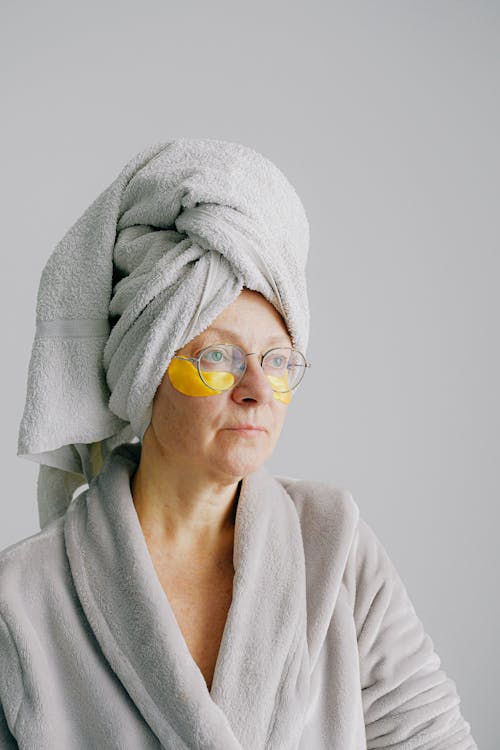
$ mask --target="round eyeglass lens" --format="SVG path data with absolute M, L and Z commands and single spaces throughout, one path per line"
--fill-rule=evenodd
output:
M 245 367 L 245 357 L 242 351 L 238 347 L 230 345 L 215 345 L 205 349 L 202 353 L 199 362 L 199 370 L 202 380 L 211 387 L 215 386 L 217 390 L 227 390 L 235 385 L 242 377 Z
M 285 392 L 295 389 L 301 381 L 304 374 L 306 361 L 302 353 L 294 349 L 285 347 L 272 349 L 265 356 L 262 364 L 264 372 L 270 381 L 274 391 Z

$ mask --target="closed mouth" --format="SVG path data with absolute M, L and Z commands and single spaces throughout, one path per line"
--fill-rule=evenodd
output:
M 264 427 L 249 425 L 239 425 L 233 427 L 227 428 L 227 429 L 239 431 L 265 431 Z

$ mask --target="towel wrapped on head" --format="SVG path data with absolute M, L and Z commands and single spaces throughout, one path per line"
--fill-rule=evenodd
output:
M 259 292 L 281 313 L 295 347 L 306 353 L 309 331 L 309 315 L 305 271 L 309 242 L 309 226 L 303 205 L 290 182 L 271 161 L 248 146 L 219 140 L 182 138 L 148 148 L 128 162 L 113 183 L 100 194 L 57 245 L 42 271 L 37 300 L 37 322 L 28 373 L 26 400 L 18 438 L 18 456 L 39 462 L 38 507 L 40 528 L 65 512 L 77 488 L 96 477 L 107 454 L 118 444 L 141 440 L 150 422 L 154 395 L 174 353 L 205 329 L 235 299 L 244 287 Z

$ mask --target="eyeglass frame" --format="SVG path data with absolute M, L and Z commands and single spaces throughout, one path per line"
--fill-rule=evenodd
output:
M 239 384 L 245 375 L 247 368 L 247 357 L 254 354 L 258 356 L 258 352 L 245 353 L 242 348 L 235 344 L 227 343 L 214 343 L 203 348 L 200 352 L 197 357 L 189 357 L 181 355 L 173 355 L 172 359 L 181 359 L 190 361 L 195 364 L 200 378 L 204 385 L 219 393 L 227 392 L 231 390 Z M 236 347 L 244 356 L 245 367 L 238 381 L 234 383 L 230 388 L 224 389 L 217 389 L 207 383 L 203 378 L 200 368 L 200 362 L 204 352 L 218 346 L 229 346 Z M 261 355 L 260 363 L 261 369 L 264 358 L 271 352 L 277 350 L 286 349 L 297 352 L 304 358 L 304 370 L 300 380 L 293 388 L 289 388 L 285 391 L 276 391 L 272 388 L 273 392 L 278 393 L 289 393 L 295 391 L 302 383 L 305 373 L 305 368 L 311 367 L 313 363 L 307 362 L 305 355 L 300 350 L 290 347 L 273 347 Z

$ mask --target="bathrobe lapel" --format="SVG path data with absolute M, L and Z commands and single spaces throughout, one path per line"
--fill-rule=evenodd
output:
M 208 750 L 295 748 L 300 740 L 308 703 L 310 670 L 307 632 L 305 565 L 300 523 L 292 499 L 265 466 L 243 479 L 235 521 L 233 598 L 223 634 L 210 693 L 200 671 L 190 653 L 152 563 L 131 496 L 130 479 L 140 459 L 140 443 L 119 446 L 108 457 L 100 475 L 71 504 L 65 516 L 65 544 L 72 574 L 81 605 L 105 658 L 158 740 L 167 748 L 201 748 Z

